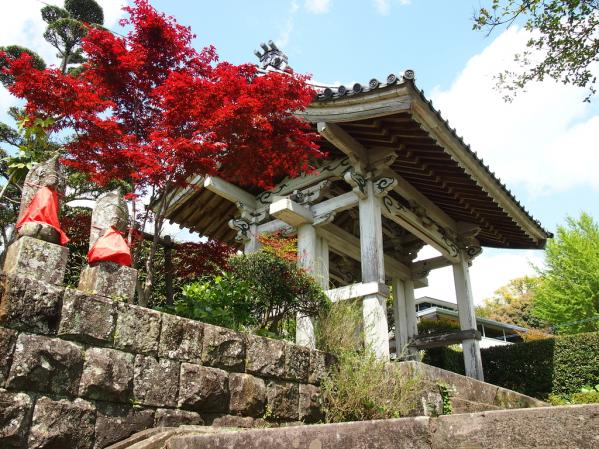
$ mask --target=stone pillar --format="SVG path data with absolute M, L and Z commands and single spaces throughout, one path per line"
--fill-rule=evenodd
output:
M 381 199 L 375 195 L 373 181 L 367 180 L 364 187 L 364 197 L 359 202 L 359 214 L 362 283 L 372 282 L 385 283 L 381 204 Z M 362 310 L 363 314 L 365 346 L 371 348 L 380 359 L 389 360 L 389 350 L 388 331 L 386 313 L 386 297 L 380 293 L 364 297 L 362 301 Z
M 131 302 L 134 298 L 138 270 L 112 262 L 96 262 L 93 266 L 87 265 L 81 272 L 78 289 L 87 293 L 103 296 L 110 298 Z M 126 204 L 119 189 L 103 194 L 98 198 L 92 214 L 89 247 L 91 248 L 96 242 L 109 228 L 113 227 L 119 231 L 126 232 L 128 223 L 128 212 Z
M 297 236 L 298 242 L 297 246 L 298 254 L 298 262 L 299 266 L 305 269 L 312 274 L 316 275 L 316 263 L 318 250 L 317 243 L 316 228 L 311 224 L 303 224 L 298 227 L 298 232 Z M 315 343 L 314 326 L 311 317 L 297 314 L 296 323 L 296 344 L 314 349 Z
M 60 238 L 58 231 L 48 225 L 39 223 L 27 223 L 14 232 L 17 239 L 7 249 L 3 270 L 6 274 L 15 274 L 47 282 L 56 285 L 62 285 L 68 259 L 69 250 L 59 244 Z M 25 179 L 22 192 L 19 215 L 18 219 L 20 219 L 36 193 L 41 187 L 48 187 L 58 192 L 59 202 L 64 193 L 65 187 L 65 180 L 60 168 L 58 158 L 53 158 L 37 165 L 29 171 Z
M 460 326 L 461 330 L 477 330 L 473 297 L 468 266 L 468 260 L 463 251 L 460 256 L 460 261 L 453 265 L 453 270 Z M 467 339 L 462 342 L 465 370 L 466 375 L 482 381 L 484 380 L 482 361 L 480 350 L 479 341 L 475 339 Z

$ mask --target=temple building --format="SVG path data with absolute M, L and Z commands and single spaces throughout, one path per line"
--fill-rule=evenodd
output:
M 387 296 L 393 294 L 394 339 L 398 357 L 409 357 L 418 347 L 415 289 L 426 286 L 429 271 L 448 266 L 453 267 L 460 331 L 457 336 L 463 347 L 467 375 L 483 380 L 480 346 L 481 333 L 477 329 L 469 270 L 483 247 L 518 249 L 542 249 L 550 235 L 526 210 L 504 185 L 448 124 L 416 85 L 414 71 L 408 70 L 399 75 L 392 74 L 380 81 L 374 78 L 365 84 L 322 88 L 311 105 L 301 114 L 322 137 L 321 145 L 329 155 L 314 172 L 291 179 L 283 179 L 269 191 L 249 191 L 218 178 L 197 176 L 189 187 L 174 192 L 169 200 L 168 219 L 200 234 L 236 245 L 248 253 L 258 249 L 257 235 L 277 231 L 297 235 L 300 264 L 312 273 L 327 292 L 333 302 L 358 299 L 362 302 L 365 342 L 382 359 L 390 358 L 389 331 L 386 309 Z M 260 57 L 262 70 L 276 70 L 287 64 L 287 59 L 276 47 L 265 45 Z M 315 345 L 311 317 L 298 317 L 296 337 L 298 344 Z M 423 245 L 430 245 L 441 254 L 437 257 L 414 262 Z

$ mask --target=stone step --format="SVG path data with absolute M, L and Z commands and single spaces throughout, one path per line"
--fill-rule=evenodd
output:
M 474 448 L 497 449 L 514 448 L 575 449 L 593 449 L 599 446 L 599 404 L 490 411 L 442 416 L 436 418 L 422 417 L 330 424 L 310 425 L 282 428 L 244 430 L 223 428 L 216 430 L 203 427 L 191 427 L 165 430 L 142 439 L 132 437 L 133 444 L 113 445 L 107 449 L 228 449 L 233 448 L 256 449 L 356 449 L 370 447 L 381 449 L 470 449 Z

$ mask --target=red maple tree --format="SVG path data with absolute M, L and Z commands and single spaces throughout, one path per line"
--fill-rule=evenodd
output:
M 56 68 L 36 70 L 30 55 L 24 54 L 12 61 L 7 71 L 16 80 L 9 90 L 16 96 L 25 99 L 27 114 L 55 119 L 52 131 L 72 131 L 74 137 L 65 146 L 65 163 L 83 171 L 101 185 L 115 179 L 130 181 L 134 194 L 144 194 L 155 206 L 154 234 L 158 237 L 163 223 L 162 215 L 167 208 L 168 194 L 175 187 L 184 185 L 191 175 L 215 175 L 240 185 L 269 187 L 279 178 L 310 170 L 312 161 L 322 156 L 317 143 L 317 136 L 307 123 L 293 114 L 305 108 L 313 99 L 314 92 L 306 82 L 308 77 L 291 72 L 262 74 L 253 64 L 235 65 L 219 61 L 213 46 L 197 51 L 192 47 L 192 30 L 177 23 L 175 19 L 158 12 L 145 0 L 134 0 L 134 6 L 125 8 L 129 16 L 120 23 L 131 28 L 125 38 L 103 29 L 91 28 L 81 44 L 86 58 L 80 74 L 64 74 Z M 150 274 L 145 285 L 151 289 L 152 278 Z

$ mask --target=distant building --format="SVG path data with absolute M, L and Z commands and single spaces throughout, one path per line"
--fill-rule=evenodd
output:
M 476 317 L 477 328 L 482 336 L 480 343 L 481 348 L 511 344 L 523 341 L 519 333 L 523 333 L 528 331 L 528 329 L 518 326 L 480 317 Z M 415 299 L 417 316 L 418 320 L 432 320 L 434 321 L 442 319 L 454 322 L 459 326 L 458 315 L 458 308 L 457 304 L 450 302 L 426 296 Z

